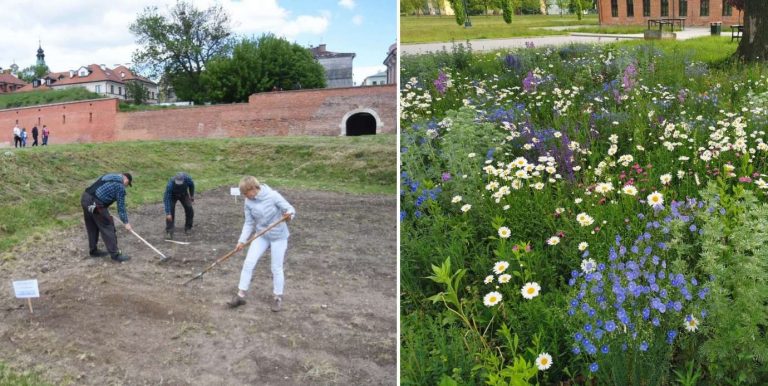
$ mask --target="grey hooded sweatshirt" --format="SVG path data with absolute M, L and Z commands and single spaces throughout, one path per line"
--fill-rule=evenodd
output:
M 291 213 L 292 219 L 295 214 L 295 209 L 277 192 L 265 184 L 261 184 L 259 193 L 252 199 L 246 198 L 244 206 L 245 221 L 238 243 L 245 243 L 251 235 L 264 229 L 281 218 L 284 213 Z M 290 236 L 287 224 L 283 222 L 262 236 L 271 242 L 277 240 L 286 239 Z

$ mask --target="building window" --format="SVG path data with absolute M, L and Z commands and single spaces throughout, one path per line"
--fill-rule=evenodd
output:
M 723 0 L 724 4 L 723 5 L 723 16 L 732 16 L 732 6 L 726 1 L 728 0 Z
M 687 16 L 687 9 L 688 1 L 686 0 L 679 0 L 679 15 L 680 17 L 684 17 Z
M 627 9 L 627 17 L 634 17 L 634 0 L 628 0 L 626 1 Z
M 709 16 L 709 0 L 701 0 L 700 7 L 700 16 Z
M 101 85 L 96 85 L 95 88 L 95 92 L 97 93 L 101 93 Z
M 114 94 L 114 85 L 110 85 L 110 94 Z
M 618 17 L 618 0 L 611 0 L 611 16 L 614 17 Z
M 661 0 L 661 16 L 664 17 L 668 17 L 669 15 L 669 0 Z
M 118 87 L 118 94 L 121 95 L 122 95 L 122 87 Z

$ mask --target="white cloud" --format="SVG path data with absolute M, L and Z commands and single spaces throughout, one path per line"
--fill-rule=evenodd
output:
M 363 24 L 363 20 L 364 20 L 362 15 L 354 15 L 352 19 L 353 24 L 358 25 L 358 26 Z
M 355 6 L 355 1 L 353 0 L 339 0 L 338 5 L 349 9 L 353 9 Z

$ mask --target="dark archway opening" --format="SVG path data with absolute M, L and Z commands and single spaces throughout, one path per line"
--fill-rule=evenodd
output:
M 346 122 L 346 136 L 372 135 L 376 135 L 376 119 L 370 113 L 356 113 L 349 117 Z

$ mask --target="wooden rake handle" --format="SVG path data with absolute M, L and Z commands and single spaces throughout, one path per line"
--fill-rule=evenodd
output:
M 244 248 L 249 245 L 255 240 L 263 235 L 267 232 L 281 223 L 289 219 L 291 216 L 288 212 L 281 217 L 281 218 L 270 225 L 247 240 L 243 245 Z M 216 259 L 213 263 L 198 274 L 184 283 L 186 285 L 194 280 L 202 277 L 206 273 L 218 264 L 228 259 L 238 251 L 234 248 L 233 250 L 222 256 Z

